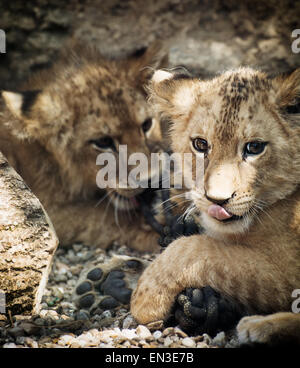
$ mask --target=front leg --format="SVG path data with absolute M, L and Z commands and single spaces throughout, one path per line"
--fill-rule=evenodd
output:
M 232 298 L 245 307 L 250 314 L 258 311 L 285 310 L 289 308 L 291 301 L 290 297 L 292 289 L 296 288 L 296 285 L 290 285 L 286 275 L 284 267 L 280 268 L 280 256 L 277 257 L 275 249 L 270 258 L 260 252 L 258 248 L 254 249 L 243 245 L 231 245 L 215 240 L 204 235 L 195 235 L 188 237 L 183 237 L 173 242 L 143 273 L 133 294 L 131 302 L 131 310 L 134 317 L 141 323 L 145 324 L 150 322 L 167 318 L 178 294 L 183 290 L 190 287 L 195 288 L 201 288 L 205 286 L 209 286 L 227 297 Z

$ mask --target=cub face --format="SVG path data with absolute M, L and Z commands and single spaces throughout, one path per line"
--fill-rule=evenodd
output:
M 125 60 L 105 60 L 96 50 L 78 46 L 65 52 L 61 59 L 52 69 L 35 76 L 28 82 L 23 91 L 19 93 L 4 91 L 2 95 L 10 114 L 7 125 L 9 130 L 18 138 L 36 142 L 46 149 L 59 166 L 62 181 L 67 183 L 71 194 L 82 194 L 89 195 L 97 190 L 96 177 L 97 173 L 104 165 L 96 165 L 96 157 L 103 152 L 111 152 L 119 163 L 118 154 L 120 145 L 127 145 L 128 156 L 134 152 L 142 152 L 148 157 L 161 140 L 160 125 L 147 103 L 143 85 L 148 77 L 149 71 L 146 67 L 162 65 L 166 59 L 156 44 L 139 55 L 130 57 Z M 135 197 L 142 189 L 117 188 L 107 190 L 112 202 L 120 209 L 129 209 L 136 205 Z M 144 172 L 145 176 L 152 175 L 148 172 Z
M 155 73 L 150 84 L 151 99 L 156 110 L 166 116 L 172 123 L 171 136 L 173 152 L 191 153 L 195 156 L 202 155 L 204 162 L 204 175 L 202 185 L 195 185 L 189 193 L 195 210 L 200 212 L 201 222 L 209 234 L 216 237 L 246 232 L 256 218 L 259 222 L 261 216 L 266 213 L 272 204 L 289 196 L 299 186 L 300 170 L 300 113 L 299 105 L 300 87 L 300 68 L 287 77 L 268 78 L 264 73 L 248 68 L 242 68 L 235 71 L 229 71 L 209 81 L 203 81 L 183 75 L 175 74 L 160 70 Z M 195 166 L 191 167 L 195 178 Z

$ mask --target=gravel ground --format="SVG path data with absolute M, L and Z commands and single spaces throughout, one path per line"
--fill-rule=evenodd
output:
M 26 319 L 20 316 L 15 316 L 7 319 L 0 315 L 0 346 L 7 348 L 23 347 L 38 348 L 45 348 L 62 347 L 66 348 L 91 347 L 117 347 L 124 348 L 133 347 L 154 348 L 158 347 L 183 348 L 201 348 L 236 347 L 237 343 L 234 336 L 226 336 L 222 331 L 212 340 L 208 335 L 198 336 L 189 336 L 177 327 L 164 328 L 163 323 L 156 323 L 145 326 L 137 324 L 129 312 L 129 306 L 119 307 L 113 311 L 107 311 L 98 310 L 91 316 L 87 310 L 77 310 L 72 301 L 72 294 L 82 269 L 92 261 L 101 263 L 109 261 L 113 254 L 136 256 L 142 256 L 124 246 L 115 246 L 106 253 L 99 249 L 94 249 L 75 243 L 71 249 L 58 249 L 42 302 L 42 308 L 40 314 Z M 152 255 L 146 254 L 141 258 L 152 260 Z

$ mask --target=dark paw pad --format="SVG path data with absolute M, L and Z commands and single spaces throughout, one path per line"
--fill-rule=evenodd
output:
M 136 285 L 139 277 L 148 264 L 148 262 L 139 259 L 122 256 L 114 256 L 110 262 L 85 269 L 82 273 L 73 295 L 73 299 L 78 308 L 83 309 L 87 309 L 91 311 L 97 310 L 97 311 L 113 309 L 123 304 L 129 304 L 132 292 Z
M 201 289 L 196 289 L 188 288 L 178 295 L 174 309 L 174 315 L 175 319 L 182 329 L 190 333 L 202 335 L 201 334 L 206 333 L 213 337 L 220 331 L 225 331 L 233 328 L 245 313 L 242 306 L 228 299 L 210 287 L 205 287 Z
M 124 304 L 129 304 L 132 291 L 126 287 L 126 283 L 123 279 L 125 276 L 124 272 L 118 271 L 111 271 L 107 276 L 104 282 L 102 283 L 100 287 L 100 291 L 105 295 L 110 295 Z
M 97 267 L 93 269 L 87 274 L 87 279 L 88 279 L 92 281 L 98 281 L 102 278 L 103 274 L 103 272 L 101 268 Z

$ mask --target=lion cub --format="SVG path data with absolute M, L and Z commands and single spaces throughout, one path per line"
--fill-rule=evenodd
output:
M 61 244 L 67 245 L 76 242 L 80 242 L 105 248 L 115 241 L 126 244 L 140 251 L 152 251 L 157 249 L 157 234 L 145 225 L 139 209 L 138 197 L 144 189 L 99 189 L 96 183 L 96 175 L 102 166 L 95 165 L 98 153 L 110 152 L 117 158 L 120 145 L 127 145 L 128 156 L 134 152 L 144 153 L 149 159 L 151 152 L 161 148 L 161 137 L 160 124 L 148 106 L 143 86 L 149 74 L 149 67 L 163 66 L 167 59 L 157 43 L 147 49 L 122 60 L 105 60 L 96 49 L 78 46 L 66 50 L 61 58 L 51 69 L 34 75 L 19 92 L 2 91 L 4 106 L 0 116 L 0 149 L 43 204 L 53 222 Z M 143 173 L 150 178 L 153 173 L 147 171 Z
M 245 307 L 248 314 L 271 314 L 267 316 L 243 317 L 237 328 L 241 343 L 260 342 L 266 343 L 283 340 L 300 343 L 300 315 L 292 313 L 293 291 L 300 288 L 300 124 L 299 106 L 300 86 L 300 68 L 288 76 L 269 78 L 264 73 L 248 68 L 243 68 L 233 71 L 229 71 L 208 82 L 159 70 L 153 76 L 150 88 L 155 108 L 174 123 L 171 132 L 172 148 L 174 152 L 191 153 L 195 156 L 202 155 L 204 162 L 203 186 L 195 186 L 188 192 L 194 207 L 194 213 L 199 216 L 206 233 L 177 239 L 145 270 L 139 281 L 131 302 L 131 310 L 135 318 L 142 324 L 166 318 L 178 294 L 187 288 L 202 288 L 208 286 Z

